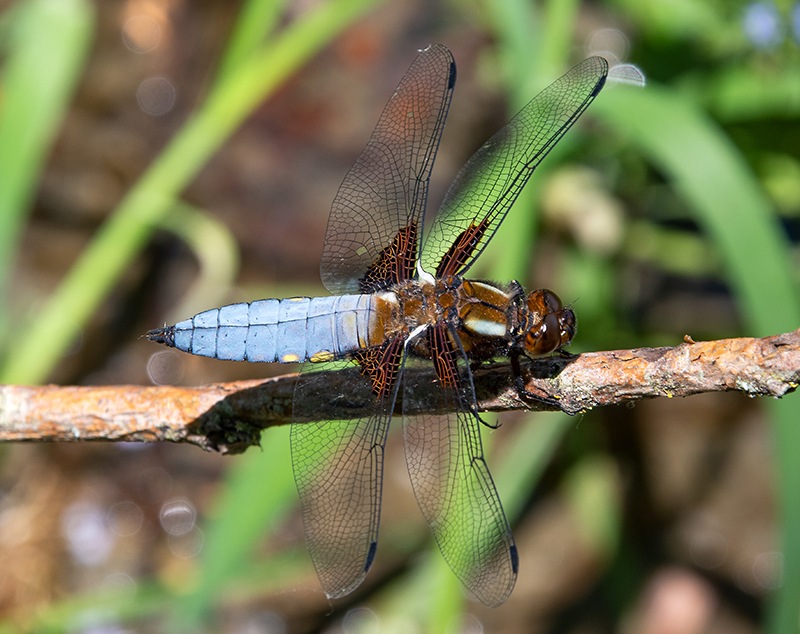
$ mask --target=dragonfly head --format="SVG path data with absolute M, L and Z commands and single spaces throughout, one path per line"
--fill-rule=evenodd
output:
M 569 308 L 564 307 L 559 297 L 551 291 L 546 289 L 540 289 L 532 292 L 527 296 L 528 318 L 528 326 L 524 333 L 524 344 L 526 351 L 529 355 L 544 355 L 555 351 L 569 344 L 575 334 L 576 326 L 576 320 L 574 312 Z

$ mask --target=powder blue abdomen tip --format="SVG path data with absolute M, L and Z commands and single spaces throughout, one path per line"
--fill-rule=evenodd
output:
M 296 362 L 310 359 L 316 361 L 328 360 L 345 355 L 361 347 L 368 340 L 372 316 L 371 299 L 368 295 L 351 295 L 311 298 L 267 299 L 246 303 L 233 304 L 204 311 L 175 325 L 147 332 L 148 339 L 197 355 L 226 360 L 258 362 Z

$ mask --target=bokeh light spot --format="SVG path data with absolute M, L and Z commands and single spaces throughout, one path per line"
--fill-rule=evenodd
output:
M 156 76 L 148 78 L 142 81 L 139 86 L 136 94 L 137 100 L 141 109 L 148 114 L 154 116 L 161 116 L 169 112 L 174 106 L 176 99 L 177 91 L 173 83 L 163 77 Z

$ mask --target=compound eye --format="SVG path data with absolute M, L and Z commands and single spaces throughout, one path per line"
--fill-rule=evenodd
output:
M 553 292 L 547 289 L 540 289 L 530 293 L 527 300 L 528 308 L 532 312 L 544 315 L 559 312 L 562 308 L 562 304 L 560 298 Z
M 574 336 L 576 331 L 576 318 L 574 313 L 571 309 L 565 308 L 559 312 L 559 326 L 561 342 L 559 347 L 563 347 L 570 343 Z
M 530 355 L 544 355 L 558 349 L 561 345 L 562 336 L 559 327 L 559 323 L 555 314 L 549 314 L 544 317 L 541 323 L 531 329 L 526 333 L 525 342 L 526 349 Z
M 563 307 L 562 303 L 559 297 L 553 292 L 546 289 L 543 291 L 547 312 L 555 313 L 561 311 Z

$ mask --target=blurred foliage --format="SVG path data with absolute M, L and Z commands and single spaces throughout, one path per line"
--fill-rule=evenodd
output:
M 445 42 L 465 40 L 478 49 L 476 75 L 490 90 L 503 87 L 511 113 L 590 48 L 584 23 L 620 25 L 626 36 L 607 31 L 623 59 L 645 70 L 648 88 L 609 86 L 591 107 L 583 122 L 557 146 L 516 205 L 530 213 L 512 212 L 479 264 L 481 277 L 530 279 L 534 253 L 556 254 L 546 282 L 575 305 L 581 324 L 575 350 L 674 344 L 690 328 L 694 337 L 759 336 L 792 330 L 800 324 L 797 240 L 800 226 L 800 10 L 790 3 L 609 0 L 605 3 L 451 0 L 429 14 L 427 4 L 411 5 L 419 12 L 416 35 Z M 207 214 L 181 201 L 182 191 L 247 117 L 316 54 L 363 20 L 376 20 L 393 3 L 374 0 L 331 0 L 302 11 L 291 2 L 246 1 L 220 53 L 218 70 L 194 112 L 106 220 L 52 294 L 31 300 L 36 309 L 24 306 L 11 290 L 20 245 L 48 154 L 88 60 L 97 9 L 82 0 L 33 0 L 14 4 L 0 17 L 0 294 L 0 359 L 4 382 L 41 382 L 47 377 L 160 227 L 177 235 L 195 251 L 204 271 L 197 294 L 225 296 L 235 275 L 237 257 L 229 233 Z M 285 591 L 310 573 L 305 555 L 288 549 L 251 557 L 267 526 L 274 527 L 293 510 L 294 490 L 284 437 L 272 430 L 263 453 L 249 452 L 230 469 L 205 528 L 206 542 L 198 563 L 176 584 L 167 579 L 138 584 L 138 590 L 63 599 L 25 617 L 29 631 L 61 631 L 84 628 L 100 613 L 107 620 L 168 621 L 175 631 L 205 623 L 224 608 L 270 589 Z M 581 425 L 585 446 L 568 446 L 572 457 L 560 483 L 591 547 L 605 567 L 602 591 L 611 597 L 611 620 L 619 625 L 631 607 L 627 589 L 641 586 L 648 573 L 625 548 L 624 505 L 614 497 L 622 476 L 588 430 L 589 416 Z M 800 582 L 800 497 L 793 492 L 800 470 L 795 454 L 800 444 L 800 400 L 791 397 L 766 408 L 773 422 L 784 578 L 764 609 L 763 627 L 774 633 L 797 631 Z M 415 559 L 375 591 L 369 602 L 383 625 L 437 631 L 468 621 L 469 605 L 437 552 Z M 538 416 L 516 428 L 491 465 L 512 523 L 527 511 L 542 474 L 574 421 L 559 416 Z M 387 528 L 382 533 L 381 553 L 408 555 L 425 535 L 396 533 Z M 604 230 L 581 233 L 581 227 L 595 221 L 599 212 Z M 666 305 L 660 298 L 678 289 L 680 301 Z M 700 299 L 711 297 L 711 309 L 697 316 Z

